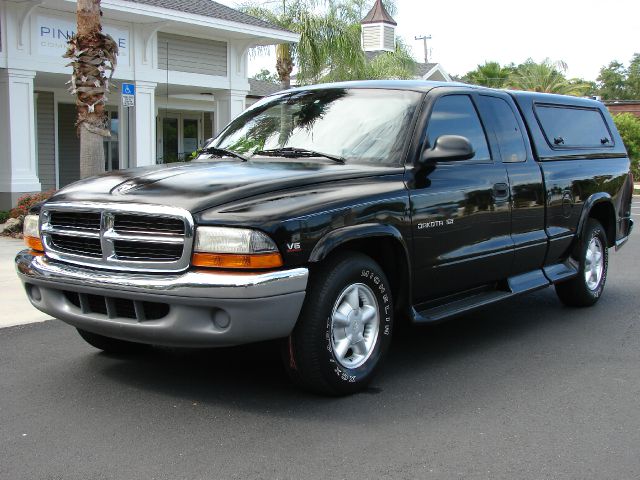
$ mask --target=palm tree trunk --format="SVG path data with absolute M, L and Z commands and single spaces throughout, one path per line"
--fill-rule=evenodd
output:
M 77 0 L 77 33 L 70 39 L 68 50 L 64 56 L 73 59 L 70 64 L 73 68 L 70 91 L 76 95 L 77 117 L 76 125 L 80 139 L 80 177 L 84 178 L 95 175 L 104 171 L 104 138 L 111 135 L 107 124 L 108 120 L 104 107 L 117 56 L 117 45 L 111 37 L 102 33 L 100 0 Z
M 291 56 L 290 44 L 279 44 L 276 48 L 276 58 L 277 56 L 276 68 L 281 84 L 281 89 L 286 90 L 291 88 L 291 75 L 294 65 Z
M 105 170 L 104 143 L 104 136 L 91 130 L 85 125 L 80 125 L 80 178 L 85 178 L 103 173 Z

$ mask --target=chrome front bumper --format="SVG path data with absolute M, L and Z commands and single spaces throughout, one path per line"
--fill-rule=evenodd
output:
M 15 258 L 17 272 L 25 287 L 29 299 L 36 308 L 73 326 L 107 336 L 138 342 L 163 345 L 203 347 L 241 344 L 287 336 L 293 329 L 303 304 L 309 271 L 303 268 L 261 273 L 237 273 L 194 271 L 172 274 L 148 274 L 100 270 L 66 264 L 26 250 L 19 253 Z M 146 319 L 142 307 L 149 304 L 160 305 L 168 312 L 160 318 Z M 131 315 L 122 317 L 119 306 L 123 301 L 132 303 Z M 104 310 L 94 307 L 104 301 Z

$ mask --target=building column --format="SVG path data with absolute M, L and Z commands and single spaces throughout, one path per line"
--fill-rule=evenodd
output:
M 246 101 L 247 91 L 239 90 L 227 90 L 229 91 L 217 92 L 214 95 L 216 105 L 215 116 L 215 137 L 234 119 L 246 109 Z
M 23 192 L 37 192 L 41 190 L 37 169 L 34 92 L 33 83 L 35 76 L 35 71 L 13 69 L 0 69 L 0 209 L 9 208 Z
M 131 117 L 132 124 L 129 130 L 133 138 L 128 139 L 131 143 L 132 156 L 129 166 L 134 167 L 147 166 L 156 164 L 156 123 L 155 90 L 158 83 L 143 81 L 135 81 L 136 92 L 135 97 L 135 104 Z

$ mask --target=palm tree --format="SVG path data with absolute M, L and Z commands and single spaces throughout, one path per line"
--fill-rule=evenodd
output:
M 103 138 L 111 136 L 107 123 L 107 118 L 104 108 L 111 78 L 116 64 L 118 49 L 116 42 L 108 35 L 102 32 L 100 0 L 77 0 L 77 33 L 69 40 L 68 49 L 64 56 L 71 59 L 70 65 L 73 69 L 69 91 L 76 96 L 77 116 L 76 124 L 80 140 L 80 177 L 84 178 L 104 172 L 104 155 Z
M 508 80 L 509 76 L 513 73 L 514 67 L 510 66 L 501 66 L 498 62 L 488 61 L 482 65 L 478 65 L 476 69 L 467 73 L 463 78 L 463 81 L 468 83 L 495 88 L 503 88 Z
M 547 58 L 542 63 L 537 63 L 530 59 L 520 65 L 516 69 L 509 77 L 507 84 L 509 88 L 529 91 L 579 96 L 583 95 L 590 89 L 589 85 L 584 82 L 577 80 L 570 80 L 566 78 L 565 73 L 567 69 L 566 63 L 562 62 L 553 62 Z
M 407 47 L 399 41 L 396 51 L 380 55 L 372 61 L 368 61 L 361 47 L 361 29 L 360 22 L 365 10 L 365 0 L 343 0 L 339 1 L 315 0 L 284 0 L 282 5 L 278 5 L 273 9 L 264 7 L 256 3 L 248 3 L 241 8 L 244 12 L 265 20 L 273 24 L 300 34 L 299 44 L 281 44 L 276 47 L 276 67 L 283 89 L 289 88 L 291 75 L 294 66 L 298 66 L 297 79 L 299 84 L 305 84 L 344 80 L 387 78 L 412 78 L 415 67 L 415 63 Z M 392 2 L 389 8 L 394 11 Z

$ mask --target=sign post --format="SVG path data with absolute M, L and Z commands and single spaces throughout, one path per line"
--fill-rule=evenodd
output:
M 130 108 L 135 106 L 135 84 L 123 83 L 121 92 L 122 102 L 123 107 L 126 108 L 127 114 L 127 165 L 130 169 L 131 165 L 131 151 L 130 147 L 131 143 L 130 112 Z

